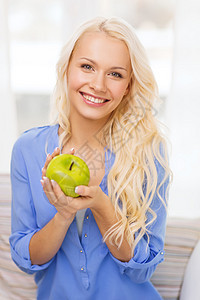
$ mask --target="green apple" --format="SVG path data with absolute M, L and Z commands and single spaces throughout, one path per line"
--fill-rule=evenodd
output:
M 79 185 L 88 185 L 90 178 L 90 174 L 89 169 L 86 163 L 80 158 L 74 155 L 68 154 L 61 154 L 59 155 L 54 157 L 50 162 L 47 168 L 46 175 L 50 180 L 52 180 L 56 181 L 59 185 L 62 191 L 68 196 L 72 197 L 76 197 L 80 196 L 75 192 L 75 187 Z

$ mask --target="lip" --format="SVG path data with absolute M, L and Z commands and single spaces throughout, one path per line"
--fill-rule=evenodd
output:
M 88 93 L 80 92 L 81 95 L 84 102 L 89 105 L 95 107 L 99 107 L 104 105 L 110 101 L 111 100 L 109 100 L 106 98 L 96 96 Z M 83 94 L 96 98 L 102 99 L 103 100 L 107 100 L 106 102 L 100 103 L 94 103 L 84 98 Z

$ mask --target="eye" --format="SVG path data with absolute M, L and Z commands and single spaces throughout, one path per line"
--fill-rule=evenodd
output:
M 109 74 L 112 75 L 114 77 L 118 78 L 122 78 L 122 75 L 120 73 L 116 72 L 113 72 Z
M 92 70 L 93 69 L 91 65 L 87 64 L 83 64 L 82 63 L 81 68 L 88 70 Z

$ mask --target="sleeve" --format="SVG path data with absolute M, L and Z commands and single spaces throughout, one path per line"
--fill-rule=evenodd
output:
M 149 243 L 145 234 L 139 241 L 135 248 L 133 258 L 128 262 L 122 262 L 117 259 L 110 253 L 111 257 L 116 263 L 119 267 L 121 274 L 126 274 L 133 282 L 138 283 L 142 283 L 148 281 L 151 277 L 156 268 L 156 266 L 164 260 L 164 241 L 166 229 L 166 222 L 167 212 L 165 207 L 161 201 L 156 192 L 155 195 L 150 206 L 153 211 L 158 215 L 155 221 L 147 227 L 150 232 L 149 235 Z M 166 190 L 169 184 L 169 177 L 162 184 L 165 174 L 165 171 L 156 159 L 156 167 L 158 175 L 157 189 L 160 185 L 159 193 L 167 204 L 166 197 Z M 152 215 L 148 214 L 147 217 L 147 223 L 148 223 Z M 138 234 L 137 232 L 136 238 Z
M 33 274 L 34 272 L 42 270 L 48 267 L 52 260 L 47 263 L 43 265 L 32 265 L 31 263 L 29 251 L 29 244 L 32 237 L 36 232 L 40 230 L 37 225 L 36 220 L 36 215 L 32 198 L 28 175 L 25 161 L 21 151 L 20 142 L 20 138 L 15 144 L 13 148 L 11 160 L 11 179 L 12 193 L 11 216 L 11 234 L 9 240 L 12 258 L 16 265 L 23 271 L 29 274 Z M 30 158 L 31 160 L 31 153 Z

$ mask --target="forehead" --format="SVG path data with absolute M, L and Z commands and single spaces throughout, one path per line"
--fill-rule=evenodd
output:
M 121 40 L 113 37 L 108 36 L 105 32 L 91 32 L 90 33 L 86 33 L 82 35 L 75 46 L 73 56 L 77 57 L 86 57 L 94 60 L 95 61 L 104 61 L 107 65 L 110 61 L 110 64 L 114 64 L 121 65 L 128 68 L 130 67 L 130 57 L 128 48 L 125 43 Z

